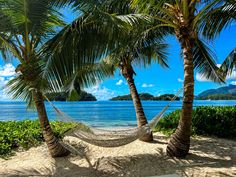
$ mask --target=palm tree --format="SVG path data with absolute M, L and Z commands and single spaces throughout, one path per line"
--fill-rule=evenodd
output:
M 222 79 L 217 72 L 217 66 L 216 66 L 212 56 L 212 52 L 200 38 L 201 36 L 198 26 L 202 19 L 203 14 L 210 8 L 207 6 L 198 12 L 196 9 L 197 6 L 200 2 L 197 0 L 172 0 L 166 1 L 162 0 L 160 1 L 153 1 L 149 3 L 145 1 L 135 1 L 135 5 L 139 6 L 140 10 L 148 13 L 154 17 L 158 22 L 155 28 L 163 28 L 167 27 L 171 34 L 175 35 L 177 38 L 181 47 L 181 55 L 183 59 L 184 63 L 184 87 L 182 113 L 179 123 L 178 127 L 175 132 L 172 136 L 168 144 L 167 149 L 167 153 L 169 156 L 184 157 L 187 155 L 190 147 L 191 123 L 192 123 L 192 113 L 194 94 L 194 68 L 198 69 L 202 73 L 208 78 L 221 83 Z
M 144 30 L 142 33 L 138 32 L 137 29 L 132 29 L 126 36 L 122 36 L 126 41 L 125 43 L 123 42 L 120 48 L 117 48 L 110 53 L 104 60 L 104 61 L 114 66 L 120 70 L 120 72 L 127 82 L 129 87 L 131 96 L 133 101 L 136 112 L 136 116 L 138 121 L 138 128 L 148 123 L 143 109 L 137 89 L 133 78 L 136 74 L 133 67 L 133 64 L 137 64 L 145 66 L 150 65 L 152 61 L 157 61 L 162 67 L 168 67 L 166 60 L 166 54 L 165 50 L 168 45 L 164 44 L 161 38 L 161 34 L 155 34 Z M 148 142 L 154 140 L 151 132 L 139 139 Z
M 40 123 L 42 130 L 43 136 L 48 147 L 50 153 L 52 157 L 66 156 L 70 152 L 64 148 L 55 136 L 50 126 L 45 108 L 43 92 L 46 90 L 50 89 L 48 82 L 45 79 L 43 75 L 43 69 L 44 65 L 41 54 L 39 52 L 43 42 L 47 40 L 51 35 L 55 34 L 55 28 L 65 25 L 60 18 L 61 15 L 56 11 L 48 0 L 0 0 L 0 21 L 1 25 L 0 30 L 0 47 L 3 58 L 9 60 L 12 58 L 16 58 L 20 64 L 16 67 L 17 76 L 8 83 L 9 93 L 13 95 L 14 98 L 20 98 L 27 101 L 29 105 L 34 104 L 37 110 Z
M 133 79 L 134 71 L 131 64 L 134 60 L 141 61 L 142 56 L 144 64 L 150 64 L 152 57 L 156 58 L 158 62 L 166 66 L 165 60 L 165 56 L 162 50 L 165 45 L 163 44 L 157 45 L 161 40 L 159 42 L 160 33 L 156 33 L 140 32 L 142 28 L 141 25 L 150 23 L 148 19 L 145 15 L 128 13 L 132 11 L 123 8 L 122 10 L 113 4 L 116 1 L 110 1 L 105 3 L 91 0 L 92 1 L 85 1 L 81 0 L 76 2 L 62 0 L 57 2 L 60 7 L 66 3 L 72 3 L 74 8 L 83 12 L 84 13 L 71 24 L 65 27 L 60 33 L 50 40 L 46 47 L 46 53 L 52 54 L 48 59 L 48 67 L 50 72 L 49 77 L 51 81 L 56 80 L 55 87 L 61 87 L 66 83 L 62 81 L 71 77 L 69 84 L 73 86 L 73 81 L 78 80 L 76 71 L 81 72 L 83 69 L 82 63 L 94 63 L 105 56 L 114 64 L 115 62 L 121 70 L 122 74 L 128 82 L 130 87 L 131 93 L 134 103 L 138 120 L 138 127 L 148 123 L 142 107 Z M 90 80 L 88 79 L 79 82 L 81 86 L 86 85 L 90 85 Z M 152 133 L 149 136 L 141 138 L 146 141 L 152 140 Z M 129 31 L 136 27 L 140 31 Z M 118 15 L 109 15 L 119 11 Z M 120 5 L 123 3 L 118 3 L 115 5 Z M 129 47 L 132 45 L 134 46 L 133 48 Z M 65 55 L 68 57 L 60 57 Z M 108 65 L 110 68 L 112 65 Z

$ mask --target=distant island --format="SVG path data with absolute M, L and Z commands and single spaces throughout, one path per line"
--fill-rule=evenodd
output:
M 230 86 L 226 86 L 215 89 L 209 89 L 202 92 L 199 95 L 195 96 L 195 99 L 198 100 L 236 100 L 236 85 L 228 85 Z M 158 96 L 153 96 L 152 94 L 146 93 L 140 93 L 139 95 L 141 100 L 154 100 L 167 101 L 174 97 L 174 94 L 165 94 Z M 126 94 L 128 95 L 117 96 L 110 99 L 112 101 L 120 101 L 124 100 L 124 101 L 128 100 L 132 100 L 131 96 L 130 94 Z M 176 100 L 178 100 L 182 99 L 182 97 L 177 97 Z
M 78 95 L 79 96 L 73 99 L 74 100 L 69 100 L 68 94 L 64 92 L 54 93 L 48 93 L 47 96 L 49 99 L 49 100 L 54 101 L 97 101 L 96 97 L 93 95 L 84 91 L 80 91 Z
M 227 86 L 221 87 L 217 89 L 211 89 L 204 91 L 197 96 L 196 99 L 199 100 L 210 100 L 208 99 L 213 100 L 236 100 L 236 85 L 231 85 Z
M 166 101 L 170 100 L 176 95 L 172 94 L 166 94 L 158 96 L 154 96 L 148 93 L 140 93 L 139 96 L 141 100 L 151 100 L 155 101 L 153 100 Z M 127 95 L 119 96 L 111 98 L 110 100 L 113 101 L 118 101 L 125 100 L 123 101 L 128 100 L 132 100 L 132 99 L 130 94 Z M 177 96 L 176 100 L 180 100 L 179 96 L 178 98 Z

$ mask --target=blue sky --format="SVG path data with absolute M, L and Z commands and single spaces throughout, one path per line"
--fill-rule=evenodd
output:
M 170 68 L 166 69 L 161 68 L 158 64 L 153 64 L 146 68 L 142 68 L 138 66 L 135 66 L 135 71 L 137 74 L 135 78 L 136 85 L 139 92 L 146 92 L 150 93 L 154 95 L 159 95 L 167 93 L 176 93 L 176 91 L 182 87 L 183 75 L 183 61 L 180 56 L 180 48 L 178 43 L 175 37 L 167 37 L 166 42 L 170 45 L 168 51 L 169 55 L 168 59 Z M 84 89 L 87 91 L 95 95 L 98 100 L 106 100 L 112 97 L 129 93 L 128 84 L 127 86 L 125 79 L 119 74 L 118 70 L 114 76 L 105 80 L 101 83 L 95 86 Z M 234 25 L 229 28 L 225 29 L 218 38 L 216 38 L 213 42 L 209 43 L 212 47 L 216 54 L 217 58 L 217 64 L 221 64 L 222 62 L 227 56 L 236 46 L 236 26 Z M 17 62 L 13 60 L 13 64 L 5 63 L 0 56 L 0 101 L 6 100 L 10 100 L 9 96 L 5 95 L 4 90 L 4 85 L 14 76 L 14 72 Z M 207 79 L 201 78 L 195 71 L 195 95 L 207 89 L 217 88 L 221 86 L 221 85 L 205 80 Z M 71 13 L 67 10 L 63 10 L 63 13 L 67 22 L 71 21 L 76 15 Z M 236 71 L 234 71 L 232 76 L 229 76 L 227 80 L 227 84 L 232 84 L 236 85 Z
M 183 61 L 180 56 L 180 48 L 178 43 L 175 37 L 167 37 L 166 41 L 170 46 L 168 50 L 169 54 L 169 63 L 170 69 L 165 69 L 161 68 L 158 64 L 153 64 L 149 67 L 145 68 L 135 67 L 135 71 L 137 74 L 135 77 L 136 86 L 140 94 L 142 92 L 147 92 L 157 96 L 162 94 L 169 93 L 175 93 L 182 87 L 183 83 Z M 106 80 L 100 84 L 94 87 L 87 89 L 87 91 L 91 92 L 95 95 L 101 99 L 107 99 L 113 96 L 128 94 L 129 90 L 125 80 L 117 71 L 116 75 L 111 78 Z M 217 64 L 221 64 L 222 62 L 227 56 L 236 46 L 236 27 L 234 26 L 229 29 L 224 30 L 220 36 L 210 44 L 215 52 L 217 57 L 216 62 Z M 195 95 L 207 89 L 217 88 L 223 86 L 218 84 L 208 81 L 200 76 L 195 71 Z M 228 77 L 226 85 L 231 84 L 236 85 L 236 71 L 234 71 L 232 76 Z

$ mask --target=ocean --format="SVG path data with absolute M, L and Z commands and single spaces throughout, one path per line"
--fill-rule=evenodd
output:
M 97 101 L 95 102 L 53 102 L 54 105 L 66 114 L 73 118 L 74 121 L 78 121 L 94 127 L 127 127 L 136 126 L 136 120 L 134 107 L 132 101 Z M 25 102 L 0 102 L 0 121 L 17 120 L 31 119 L 32 120 L 37 118 L 37 112 L 34 110 L 27 110 Z M 147 119 L 150 120 L 162 110 L 169 102 L 167 101 L 143 101 L 142 103 L 144 108 Z M 229 106 L 236 105 L 236 100 L 216 101 L 198 100 L 194 102 L 194 107 L 201 106 Z M 58 116 L 54 110 L 48 102 L 46 102 L 46 107 L 49 119 L 54 120 L 58 119 Z M 166 112 L 166 114 L 182 107 L 182 101 L 174 101 Z

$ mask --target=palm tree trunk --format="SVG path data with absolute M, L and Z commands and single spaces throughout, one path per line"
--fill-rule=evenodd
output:
M 37 110 L 40 123 L 42 130 L 43 136 L 48 147 L 50 153 L 52 157 L 60 157 L 68 155 L 70 152 L 64 147 L 63 147 L 55 136 L 50 126 L 49 121 L 47 116 L 43 98 L 42 93 L 38 91 L 35 91 L 34 94 L 34 100 Z
M 133 77 L 134 72 L 132 67 L 131 65 L 129 66 L 123 66 L 121 70 L 122 75 L 124 76 L 127 81 L 128 84 L 130 89 L 130 93 L 133 101 L 136 113 L 136 115 L 138 123 L 138 127 L 140 127 L 147 124 L 148 123 L 140 100 L 139 95 L 136 88 Z M 146 142 L 149 142 L 153 140 L 153 135 L 152 132 L 148 133 L 139 139 Z
M 184 94 L 182 109 L 182 115 L 180 119 L 179 124 L 175 132 L 172 136 L 168 144 L 167 149 L 167 155 L 171 156 L 180 157 L 184 157 L 188 154 L 190 146 L 191 127 L 192 121 L 192 111 L 194 95 L 194 77 L 193 56 L 193 46 L 190 38 L 185 39 L 183 40 L 179 39 L 183 51 L 184 63 L 184 91 L 183 96 Z

